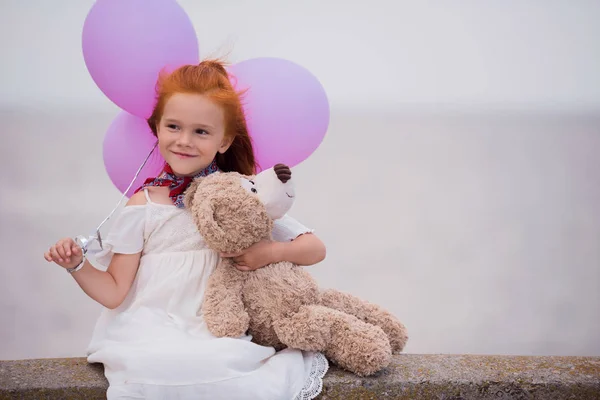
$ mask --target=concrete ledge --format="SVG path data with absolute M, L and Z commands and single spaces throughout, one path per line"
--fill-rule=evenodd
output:
M 438 400 L 487 399 L 600 399 L 600 357 L 532 357 L 510 356 L 442 355 L 420 355 L 404 354 L 395 357 L 392 366 L 373 377 L 361 378 L 333 367 L 325 378 L 323 392 L 319 398 L 324 400 L 383 399 L 434 399 Z M 87 363 L 84 358 L 0 361 L 0 399 L 104 399 L 107 386 L 101 365 Z

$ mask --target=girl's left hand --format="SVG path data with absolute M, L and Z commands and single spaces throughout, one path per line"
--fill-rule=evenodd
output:
M 277 252 L 277 248 L 279 243 L 264 239 L 241 252 L 237 253 L 220 253 L 221 257 L 228 258 L 232 258 L 235 263 L 237 269 L 243 271 L 252 271 L 278 261 Z

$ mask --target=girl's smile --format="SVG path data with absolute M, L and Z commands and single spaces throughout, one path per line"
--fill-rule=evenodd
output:
M 196 155 L 186 154 L 187 153 L 173 152 L 175 151 L 171 152 L 176 155 L 180 158 L 183 159 L 187 159 L 197 157 Z

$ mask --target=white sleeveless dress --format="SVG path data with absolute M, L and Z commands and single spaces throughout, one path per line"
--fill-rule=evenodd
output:
M 104 309 L 97 322 L 88 349 L 88 362 L 103 363 L 109 385 L 107 400 L 120 399 L 251 399 L 255 400 L 314 399 L 321 391 L 323 378 L 328 368 L 328 362 L 322 354 L 289 349 L 277 352 L 271 347 L 264 347 L 251 342 L 251 336 L 236 338 L 217 338 L 208 331 L 200 311 L 207 280 L 219 261 L 219 254 L 207 248 L 188 211 L 171 205 L 158 204 L 151 201 L 146 192 L 147 205 L 126 206 L 116 220 L 104 243 L 104 250 L 96 255 L 96 264 L 107 268 L 114 253 L 133 254 L 142 251 L 140 266 L 132 286 L 124 302 L 114 310 Z M 292 240 L 299 235 L 311 231 L 288 216 L 274 222 L 273 239 L 280 241 Z

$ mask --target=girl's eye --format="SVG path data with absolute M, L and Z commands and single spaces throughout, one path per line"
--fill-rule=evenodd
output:
M 208 132 L 202 129 L 197 129 L 195 132 L 198 134 L 205 135 L 203 134 L 208 134 Z
M 178 128 L 178 126 L 174 124 L 168 124 L 167 127 L 172 130 L 177 130 Z

